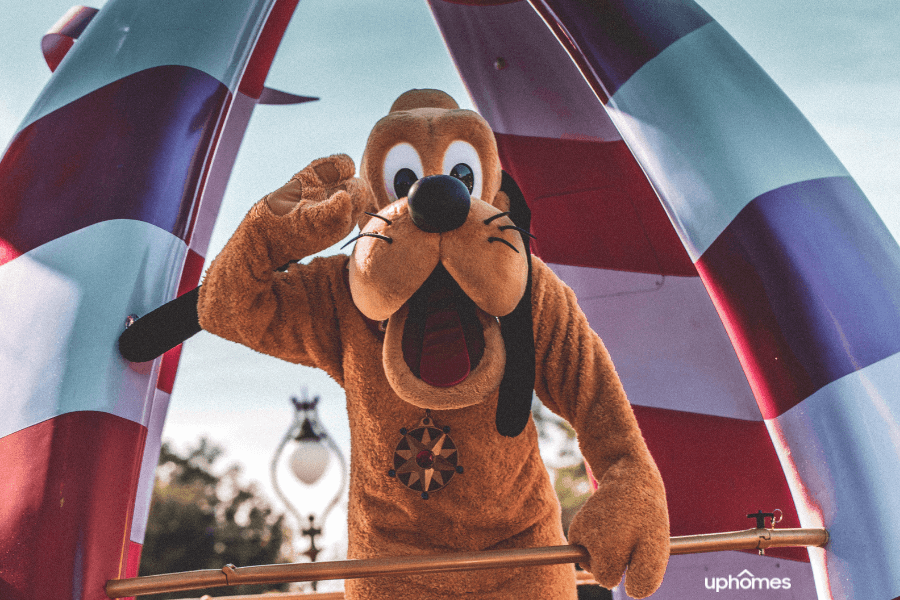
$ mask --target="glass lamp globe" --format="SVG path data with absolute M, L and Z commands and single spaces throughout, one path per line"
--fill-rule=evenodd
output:
M 328 448 L 317 439 L 308 439 L 298 440 L 289 460 L 289 465 L 292 472 L 300 481 L 308 485 L 316 483 L 324 474 L 329 464 L 331 453 Z

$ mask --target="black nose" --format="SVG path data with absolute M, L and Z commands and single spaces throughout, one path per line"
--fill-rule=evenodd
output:
M 424 232 L 439 233 L 451 231 L 463 225 L 467 218 L 471 202 L 468 190 L 464 183 L 454 177 L 446 175 L 435 175 L 421 178 L 414 183 L 410 189 L 407 198 L 410 216 L 414 224 Z

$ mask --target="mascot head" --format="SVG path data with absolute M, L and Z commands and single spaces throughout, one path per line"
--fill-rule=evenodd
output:
M 388 115 L 377 122 L 367 142 L 360 173 L 372 188 L 378 212 L 368 214 L 360 223 L 361 232 L 349 262 L 349 284 L 355 304 L 367 318 L 380 323 L 385 332 L 382 360 L 388 380 L 399 398 L 426 409 L 456 409 L 487 400 L 499 389 L 497 428 L 503 435 L 516 436 L 527 424 L 534 381 L 534 352 L 530 291 L 529 210 L 519 190 L 510 177 L 501 170 L 495 138 L 489 124 L 475 112 L 460 109 L 451 96 L 436 90 L 412 90 L 397 98 Z

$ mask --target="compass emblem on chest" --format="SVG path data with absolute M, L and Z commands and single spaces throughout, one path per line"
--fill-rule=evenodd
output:
M 397 445 L 393 459 L 393 466 L 388 473 L 391 477 L 395 477 L 405 486 L 414 491 L 419 492 L 423 499 L 428 499 L 431 494 L 445 487 L 456 473 L 463 473 L 463 468 L 459 463 L 459 452 L 449 434 L 450 428 L 436 425 L 430 415 L 430 411 L 426 411 L 426 415 L 414 429 L 401 428 L 400 433 L 402 437 Z

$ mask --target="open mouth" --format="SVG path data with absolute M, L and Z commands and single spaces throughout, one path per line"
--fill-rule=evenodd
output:
M 402 345 L 403 357 L 411 372 L 418 378 L 435 387 L 449 387 L 462 383 L 478 365 L 484 354 L 485 344 L 483 328 L 478 318 L 476 305 L 462 290 L 440 263 L 423 284 L 408 301 L 409 309 L 403 332 Z

